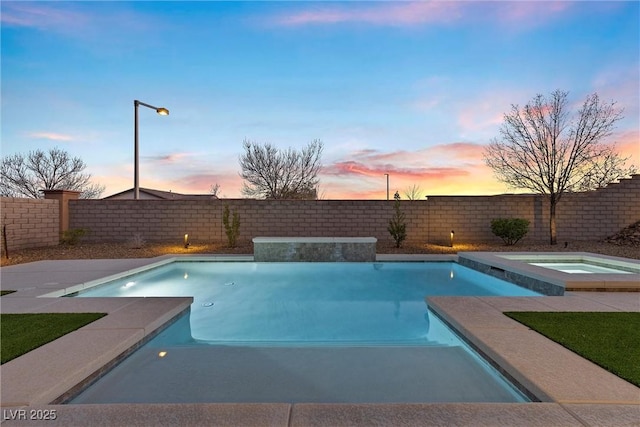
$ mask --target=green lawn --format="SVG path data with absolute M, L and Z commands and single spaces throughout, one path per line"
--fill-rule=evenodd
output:
M 0 336 L 3 342 L 0 347 L 1 363 L 5 363 L 17 357 L 73 331 L 106 315 L 106 313 L 39 313 L 37 314 L 0 314 Z
M 514 319 L 622 378 L 640 387 L 640 313 L 629 312 L 506 312 L 504 314 Z

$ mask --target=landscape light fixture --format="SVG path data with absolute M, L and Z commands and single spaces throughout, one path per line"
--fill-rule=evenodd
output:
M 450 245 L 453 249 L 454 241 L 454 230 L 451 230 L 450 235 Z
M 383 175 L 387 176 L 386 177 L 387 190 L 386 193 L 386 199 L 389 200 L 389 174 L 387 173 Z
M 156 111 L 160 115 L 166 116 L 169 115 L 169 110 L 163 107 L 156 107 L 138 100 L 134 100 L 134 199 L 139 199 L 139 142 L 138 119 L 138 106 L 141 105 L 147 107 Z

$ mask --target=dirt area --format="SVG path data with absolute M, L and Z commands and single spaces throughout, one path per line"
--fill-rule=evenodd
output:
M 75 245 L 63 245 L 10 251 L 8 260 L 3 252 L 0 265 L 5 266 L 43 260 L 84 259 L 147 258 L 170 254 L 253 254 L 253 247 L 250 241 L 239 242 L 236 248 L 230 248 L 224 243 L 192 243 L 187 250 L 181 244 L 173 243 L 146 243 L 137 249 L 130 243 L 79 243 Z M 636 246 L 611 243 L 601 241 L 597 242 L 585 241 L 568 242 L 566 248 L 563 242 L 557 245 L 519 243 L 512 246 L 505 246 L 500 243 L 476 243 L 472 244 L 460 243 L 452 247 L 429 244 L 403 244 L 401 248 L 395 248 L 392 242 L 379 241 L 377 245 L 377 252 L 383 254 L 393 253 L 422 254 L 452 254 L 464 251 L 521 251 L 550 252 L 588 252 L 621 257 L 640 259 L 640 248 Z

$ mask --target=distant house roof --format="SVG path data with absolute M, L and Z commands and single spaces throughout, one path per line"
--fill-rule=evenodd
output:
M 188 199 L 190 200 L 199 199 L 203 200 L 218 199 L 218 197 L 212 194 L 183 194 L 170 191 L 166 191 L 144 188 L 139 188 L 139 198 L 149 200 L 184 200 Z M 134 199 L 134 189 L 130 189 L 102 198 L 105 199 Z

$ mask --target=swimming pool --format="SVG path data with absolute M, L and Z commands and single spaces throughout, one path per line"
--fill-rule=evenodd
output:
M 82 292 L 78 297 L 175 296 L 194 296 L 190 315 L 182 317 L 71 402 L 74 403 L 167 402 L 484 402 L 519 402 L 528 400 L 471 350 L 428 309 L 424 297 L 433 295 L 540 296 L 534 292 L 449 262 L 420 263 L 280 263 L 175 262 L 134 276 L 125 277 Z
M 191 336 L 197 341 L 220 343 L 283 342 L 312 343 L 376 343 L 381 342 L 426 344 L 448 339 L 449 334 L 441 334 L 430 326 L 424 297 L 437 295 L 480 296 L 538 296 L 535 292 L 471 270 L 451 262 L 416 263 L 293 263 L 175 262 L 147 272 L 113 281 L 81 292 L 79 297 L 131 297 L 194 296 L 191 311 Z

